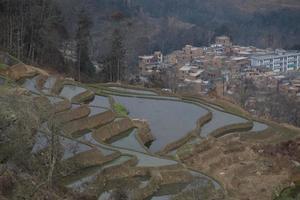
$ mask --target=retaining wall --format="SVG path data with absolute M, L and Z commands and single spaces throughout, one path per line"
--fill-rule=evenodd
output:
M 182 138 L 174 142 L 167 144 L 164 148 L 164 149 L 157 153 L 161 154 L 159 155 L 164 155 L 176 149 L 177 149 L 185 144 L 190 140 L 195 137 L 198 137 L 198 132 L 199 132 L 201 127 L 212 119 L 212 114 L 213 113 L 209 112 L 207 114 L 199 119 L 198 119 L 197 123 L 197 127 L 192 131 L 191 131 L 186 135 Z
M 54 118 L 54 123 L 59 125 L 68 122 L 75 120 L 82 119 L 80 118 L 86 117 L 90 114 L 90 110 L 88 106 L 86 105 L 84 105 L 72 110 L 68 110 L 64 112 L 57 113 Z
M 72 157 L 64 161 L 63 160 L 63 165 L 68 167 L 64 168 L 68 171 L 65 172 L 67 176 L 73 173 L 78 170 L 90 167 L 96 166 L 100 166 L 117 158 L 120 156 L 120 153 L 118 152 L 113 153 L 107 156 L 104 156 L 98 149 L 94 148 L 93 149 L 80 153 L 79 153 Z
M 95 94 L 93 94 L 95 93 L 89 90 L 86 91 L 73 97 L 71 100 L 72 103 L 78 103 L 87 102 L 93 100 Z
M 160 187 L 159 184 L 160 180 L 155 177 L 151 177 L 148 183 L 145 187 L 136 189 L 133 191 L 131 191 L 131 194 L 130 199 L 135 200 L 147 199 L 153 195 L 154 193 L 158 191 Z
M 214 137 L 218 137 L 217 138 L 225 135 L 229 133 L 241 131 L 246 131 L 251 130 L 253 126 L 253 122 L 251 120 L 250 122 L 235 124 L 226 126 L 218 129 L 212 132 L 210 135 Z
M 171 170 L 173 171 L 160 171 L 159 174 L 161 181 L 160 180 L 160 185 L 167 185 L 179 183 L 184 183 L 191 182 L 193 178 L 193 176 L 190 172 L 186 170 L 181 170 L 175 171 Z
M 93 138 L 100 142 L 106 142 L 113 138 L 114 137 L 119 135 L 133 128 L 134 128 L 132 121 L 128 118 L 124 118 L 117 121 L 115 121 L 98 129 L 93 132 Z
M 66 99 L 62 101 L 54 104 L 53 106 L 54 108 L 54 112 L 57 113 L 65 111 L 70 109 L 71 108 L 71 104 L 69 100 Z
M 96 128 L 100 126 L 102 126 L 114 120 L 115 118 L 115 113 L 114 113 L 111 111 L 106 111 L 106 112 L 89 117 L 73 121 L 70 122 L 64 125 L 62 129 L 66 135 L 73 136 L 79 136 L 84 132 L 88 131 L 89 129 Z
M 137 135 L 139 142 L 140 142 L 145 145 L 145 144 L 150 143 L 155 140 L 155 137 L 153 136 L 149 127 L 149 125 L 146 121 L 135 119 L 133 120 L 132 120 L 135 127 L 137 127 Z

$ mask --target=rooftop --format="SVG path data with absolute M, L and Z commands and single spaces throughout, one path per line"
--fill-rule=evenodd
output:
M 244 60 L 248 58 L 246 57 L 239 57 L 235 56 L 237 57 L 233 56 L 235 57 L 231 57 L 231 60 L 236 61 Z
M 205 71 L 201 69 L 199 70 L 198 71 L 194 73 L 190 73 L 189 75 L 193 77 L 197 77 L 198 76 Z
M 284 51 L 286 52 L 281 52 L 277 53 L 275 52 L 269 53 L 257 54 L 251 57 L 254 59 L 270 59 L 283 57 L 290 56 L 299 56 L 300 54 L 300 52 L 294 51 Z
M 153 59 L 155 57 L 153 56 L 148 56 L 144 55 L 146 56 L 139 56 L 140 59 L 146 59 L 144 60 L 149 59 Z

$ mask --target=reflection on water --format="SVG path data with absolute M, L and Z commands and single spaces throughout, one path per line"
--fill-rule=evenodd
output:
M 26 79 L 22 86 L 28 90 L 34 93 L 38 93 L 39 95 L 40 91 L 36 88 L 37 81 L 36 83 L 37 77 L 37 76 L 31 79 Z
M 64 86 L 60 94 L 60 96 L 64 97 L 70 100 L 75 96 L 86 91 L 86 89 L 84 88 L 72 85 L 64 85 Z
M 118 102 L 125 106 L 129 112 L 130 117 L 144 119 L 149 123 L 152 133 L 156 139 L 150 147 L 151 152 L 156 152 L 162 149 L 165 145 L 180 139 L 185 136 L 188 132 L 192 130 L 196 127 L 196 123 L 199 118 L 204 116 L 208 111 L 199 106 L 192 104 L 176 101 L 160 100 L 141 98 L 114 96 L 113 98 Z
M 212 132 L 217 129 L 228 125 L 247 122 L 247 120 L 238 116 L 227 113 L 213 109 L 214 108 L 208 108 L 211 110 L 212 114 L 212 120 L 205 124 L 201 129 L 201 136 L 206 137 Z
M 112 150 L 118 151 L 122 153 L 122 154 L 126 154 L 136 156 L 138 160 L 138 162 L 137 166 L 140 167 L 156 167 L 170 165 L 175 165 L 179 163 L 175 161 L 167 159 L 161 158 L 154 156 L 149 155 L 144 153 L 131 150 L 127 149 L 120 148 L 111 146 L 110 145 L 102 144 L 99 143 L 93 138 L 91 133 L 87 134 L 84 135 L 84 136 L 80 138 L 80 140 L 85 141 L 89 141 L 97 146 L 105 149 L 106 148 Z
M 104 107 L 108 108 L 112 107 L 110 105 L 109 98 L 104 96 L 95 95 L 95 96 L 92 102 L 89 103 L 90 106 L 100 107 Z
M 254 121 L 253 123 L 253 127 L 250 131 L 250 132 L 254 131 L 252 132 L 259 132 L 264 130 L 268 128 L 268 125 L 258 122 Z
M 136 137 L 137 135 L 137 129 L 133 129 L 128 136 L 122 138 L 116 141 L 111 144 L 112 145 L 116 147 L 121 147 L 134 150 L 137 151 L 147 153 L 146 149 L 143 146 L 140 142 L 139 143 Z

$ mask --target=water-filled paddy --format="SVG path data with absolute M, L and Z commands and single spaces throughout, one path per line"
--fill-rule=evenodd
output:
M 102 166 L 100 166 L 92 168 L 76 180 L 75 181 L 71 181 L 67 186 L 68 187 L 81 191 L 84 189 L 85 184 L 86 184 L 95 180 L 98 174 L 99 174 L 105 169 L 116 166 L 120 165 L 133 158 L 129 156 L 120 156 L 120 157 Z
M 152 133 L 156 139 L 150 147 L 151 152 L 156 152 L 163 149 L 164 146 L 170 143 L 178 140 L 185 136 L 189 131 L 193 130 L 196 126 L 197 120 L 207 114 L 207 110 L 199 106 L 187 103 L 177 101 L 165 100 L 159 100 L 143 98 L 124 97 L 118 96 L 112 96 L 116 101 L 126 107 L 129 112 L 130 117 L 134 118 L 145 119 L 149 123 Z
M 102 149 L 110 149 L 110 151 L 118 151 L 122 153 L 123 154 L 136 156 L 138 160 L 138 162 L 137 166 L 142 167 L 157 167 L 171 165 L 175 165 L 179 163 L 175 161 L 167 159 L 161 158 L 143 153 L 127 149 L 123 148 L 114 147 L 109 145 L 99 143 L 93 138 L 91 133 L 87 134 L 86 133 L 83 137 L 79 138 L 80 140 L 85 141 L 91 142 L 91 143 L 96 145 Z
M 217 129 L 225 126 L 234 124 L 243 123 L 247 122 L 247 120 L 241 117 L 232 114 L 226 113 L 212 108 L 208 108 L 211 110 L 213 116 L 211 121 L 210 121 L 204 125 L 201 129 L 201 136 L 206 137 L 212 132 Z
M 99 143 L 92 137 L 92 133 L 88 133 L 79 138 L 80 140 L 91 143 L 92 144 L 97 145 L 97 147 L 101 152 L 104 156 L 110 155 L 116 151 L 111 150 L 107 148 L 106 149 L 104 145 L 103 148 L 100 143 Z
M 64 86 L 60 94 L 58 95 L 64 97 L 70 100 L 75 96 L 86 91 L 88 91 L 84 88 L 73 85 L 64 85 Z
M 0 85 L 4 85 L 6 81 L 7 80 L 1 77 L 0 78 Z
M 64 160 L 72 157 L 76 155 L 77 154 L 93 149 L 89 146 L 81 143 L 79 143 L 73 140 L 67 138 L 61 137 L 59 139 L 60 143 L 63 148 L 63 155 L 62 159 Z
M 254 121 L 253 124 L 253 128 L 249 131 L 252 132 L 259 132 L 264 130 L 268 128 L 268 125 L 258 122 Z
M 40 91 L 36 88 L 37 83 L 36 81 L 37 77 L 38 76 L 34 77 L 30 79 L 26 79 L 22 86 L 28 90 L 34 93 L 38 93 L 39 95 Z
M 56 77 L 50 76 L 45 82 L 43 88 L 43 90 L 42 91 L 47 94 L 50 94 L 51 89 L 53 88 L 57 79 Z
M 89 117 L 92 116 L 102 113 L 107 111 L 109 109 L 103 108 L 90 106 L 89 109 L 90 107 L 90 112 Z
M 89 103 L 90 106 L 100 107 L 104 107 L 108 108 L 112 107 L 110 105 L 109 98 L 104 96 L 95 95 L 95 96 L 92 102 Z
M 42 150 L 46 148 L 49 144 L 49 139 L 46 134 L 43 133 L 38 131 L 36 135 L 35 136 L 35 142 L 32 149 L 31 153 L 37 153 Z
M 121 147 L 134 150 L 137 151 L 147 153 L 146 149 L 143 146 L 137 139 L 136 137 L 137 135 L 137 129 L 133 129 L 127 136 L 120 139 L 110 144 L 116 147 Z
M 90 146 L 80 143 L 77 142 L 73 140 L 59 136 L 59 141 L 60 145 L 62 148 L 62 159 L 64 160 L 74 156 L 79 153 L 90 150 L 91 148 Z M 31 152 L 33 153 L 37 153 L 42 150 L 50 146 L 50 135 L 48 135 L 42 132 L 38 132 L 36 136 L 35 137 L 35 143 L 33 147 Z
M 193 180 L 186 183 L 177 183 L 169 185 L 162 186 L 154 195 L 151 199 L 152 200 L 168 200 L 172 199 L 173 196 L 179 194 L 180 192 L 187 191 L 193 191 L 191 190 L 201 191 L 205 192 L 206 188 L 212 187 L 215 190 L 221 190 L 222 188 L 219 184 L 210 178 L 200 173 L 192 171 L 188 171 L 193 175 Z M 205 199 L 205 195 L 202 197 L 198 196 L 200 200 L 201 199 Z M 198 195 L 202 193 L 200 191 L 200 193 Z

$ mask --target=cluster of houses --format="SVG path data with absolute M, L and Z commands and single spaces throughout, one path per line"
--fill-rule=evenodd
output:
M 181 87 L 193 85 L 199 93 L 207 93 L 216 88 L 218 93 L 224 93 L 230 80 L 234 79 L 238 79 L 242 76 L 259 77 L 266 74 L 266 72 L 271 72 L 272 76 L 293 70 L 298 70 L 300 67 L 300 52 L 292 51 L 265 49 L 260 49 L 252 46 L 248 47 L 233 45 L 229 37 L 225 36 L 221 36 L 215 38 L 215 43 L 207 47 L 196 47 L 188 45 L 167 55 L 163 56 L 161 52 L 156 52 L 152 55 L 139 57 L 139 68 L 141 76 L 159 76 L 162 72 L 171 71 L 177 79 L 176 84 Z

